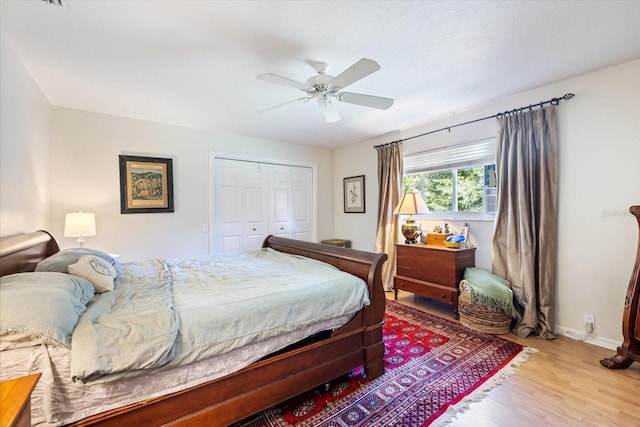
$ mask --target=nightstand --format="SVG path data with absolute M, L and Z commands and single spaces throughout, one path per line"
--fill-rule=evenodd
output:
M 468 267 L 475 267 L 475 248 L 463 248 L 457 249 L 449 248 L 439 245 L 411 244 L 396 244 L 396 276 L 394 276 L 394 287 L 395 299 L 397 299 L 398 290 L 408 291 L 422 296 L 447 303 L 452 305 L 455 318 L 459 318 L 458 309 L 458 284 L 463 278 L 464 270 Z
M 0 407 L 3 409 L 0 413 L 0 426 L 22 427 L 31 426 L 31 394 L 35 386 L 41 375 L 40 373 L 30 375 L 0 382 Z

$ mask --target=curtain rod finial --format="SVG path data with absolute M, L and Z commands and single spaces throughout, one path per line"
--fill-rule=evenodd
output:
M 572 93 L 568 93 L 564 95 L 563 99 L 567 100 L 572 98 L 576 95 Z

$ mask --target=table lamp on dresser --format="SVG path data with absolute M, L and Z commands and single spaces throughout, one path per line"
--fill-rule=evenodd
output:
M 403 195 L 399 203 L 394 210 L 393 213 L 397 215 L 409 215 L 405 222 L 401 227 L 402 233 L 406 240 L 405 241 L 406 244 L 415 244 L 422 232 L 419 224 L 415 224 L 415 219 L 412 215 L 429 213 L 429 210 L 422 197 L 419 193 L 408 193 Z

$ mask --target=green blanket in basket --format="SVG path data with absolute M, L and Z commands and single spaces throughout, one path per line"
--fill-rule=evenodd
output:
M 485 270 L 477 268 L 466 268 L 464 274 L 464 278 L 471 286 L 471 303 L 481 305 L 488 308 L 496 309 L 510 315 L 514 318 L 519 318 L 519 314 L 516 309 L 513 303 L 513 295 L 508 281 Z

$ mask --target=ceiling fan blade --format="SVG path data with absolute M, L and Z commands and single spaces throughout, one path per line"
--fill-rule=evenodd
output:
M 336 103 L 329 101 L 331 100 L 327 100 L 320 104 L 323 111 L 325 118 L 326 123 L 332 123 L 337 122 L 341 120 L 337 107 Z
M 334 88 L 339 89 L 343 88 L 367 76 L 380 69 L 380 67 L 378 63 L 372 60 L 366 58 L 362 58 L 357 62 L 337 76 L 331 82 Z
M 288 101 L 284 103 L 273 106 L 263 110 L 258 111 L 261 113 L 264 112 L 283 106 L 294 102 L 301 101 L 305 101 L 305 102 L 312 98 L 313 97 L 306 96 L 308 97 L 303 97 Z
M 342 102 L 353 104 L 385 110 L 391 107 L 394 103 L 394 99 L 376 96 L 355 93 L 347 92 L 341 92 L 336 95 L 337 99 Z
M 291 87 L 302 90 L 308 89 L 308 86 L 306 84 L 298 82 L 288 78 L 280 76 L 270 73 L 265 73 L 257 76 L 257 79 L 267 82 Z

